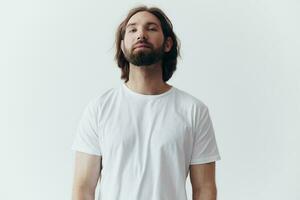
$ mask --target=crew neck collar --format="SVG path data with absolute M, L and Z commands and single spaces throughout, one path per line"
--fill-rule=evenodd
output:
M 128 86 L 124 83 L 122 83 L 122 87 L 126 93 L 127 93 L 132 96 L 142 99 L 153 99 L 160 98 L 164 96 L 166 96 L 172 93 L 175 89 L 175 87 L 173 86 L 168 90 L 160 94 L 158 94 L 148 95 L 136 92 L 127 87 Z

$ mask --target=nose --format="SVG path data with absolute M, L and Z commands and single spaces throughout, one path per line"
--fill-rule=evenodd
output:
M 147 38 L 144 30 L 140 30 L 138 33 L 138 38 L 136 39 L 141 40 L 146 40 Z

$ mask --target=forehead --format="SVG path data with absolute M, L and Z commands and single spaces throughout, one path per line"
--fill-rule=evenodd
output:
M 131 17 L 127 23 L 126 27 L 130 26 L 131 25 L 142 25 L 151 24 L 155 24 L 159 26 L 160 26 L 160 22 L 158 18 L 156 16 L 149 12 L 145 11 L 142 11 L 135 14 Z

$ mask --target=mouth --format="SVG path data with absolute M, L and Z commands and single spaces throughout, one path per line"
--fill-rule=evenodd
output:
M 149 45 L 143 44 L 139 44 L 135 46 L 134 49 L 141 49 L 146 48 L 150 48 Z
M 141 46 L 139 47 L 134 48 L 137 49 L 143 49 L 150 48 L 145 46 Z

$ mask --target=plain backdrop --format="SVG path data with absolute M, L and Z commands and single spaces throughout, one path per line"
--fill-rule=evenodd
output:
M 299 200 L 300 158 L 299 140 L 300 128 L 300 42 L 299 37 L 300 3 L 296 0 L 257 0 L 249 1 L 231 0 L 221 1 L 211 0 L 189 1 L 130 1 L 36 0 L 18 1 L 11 0 L 0 3 L 0 165 L 0 199 L 11 200 L 62 200 L 71 199 L 71 192 L 74 163 L 74 153 L 71 148 L 76 128 L 84 107 L 94 97 L 122 83 L 120 72 L 113 58 L 115 51 L 114 46 L 115 30 L 130 8 L 142 4 L 157 6 L 164 10 L 174 24 L 174 30 L 181 42 L 181 58 L 178 62 L 177 70 L 168 83 L 193 95 L 203 101 L 209 107 L 222 160 L 217 162 L 216 176 L 219 200 Z M 187 188 L 189 199 L 191 199 L 191 185 L 187 177 Z

